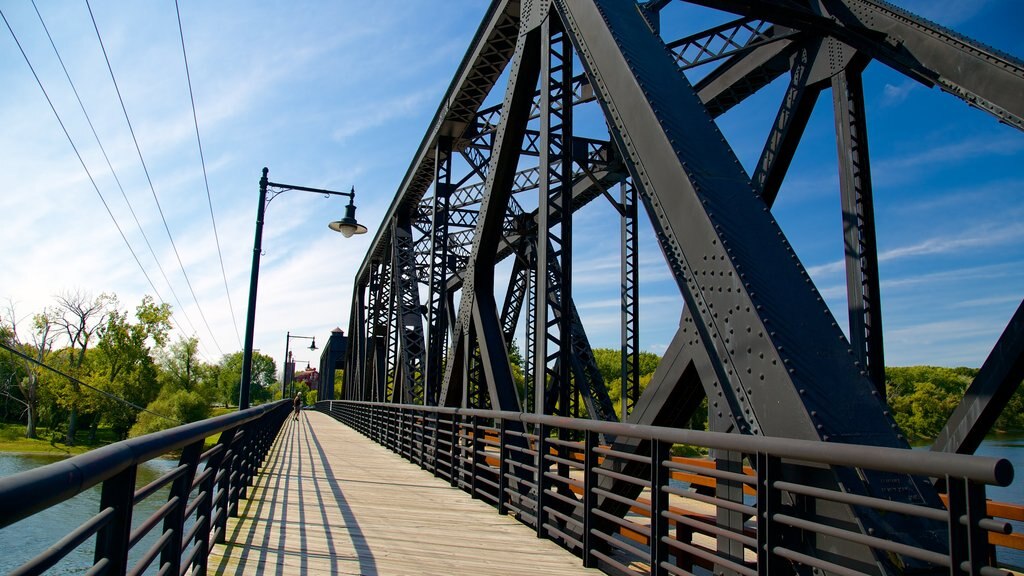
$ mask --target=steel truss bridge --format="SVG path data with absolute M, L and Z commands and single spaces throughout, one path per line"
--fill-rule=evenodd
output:
M 435 116 L 355 279 L 343 400 L 545 414 L 613 422 L 618 419 L 573 296 L 574 213 L 594 202 L 611 202 L 621 241 L 621 272 L 608 282 L 621 292 L 621 419 L 630 424 L 683 428 L 706 396 L 711 430 L 749 435 L 909 449 L 885 402 L 884 347 L 863 70 L 872 60 L 984 111 L 1012 129 L 1024 129 L 1024 63 L 880 0 L 693 0 L 688 3 L 734 14 L 734 19 L 680 39 L 661 34 L 660 15 L 668 0 L 635 3 L 618 0 L 493 1 Z M 847 338 L 771 212 L 810 117 L 824 92 L 831 95 L 840 172 L 837 208 L 842 214 L 848 312 Z M 972 453 L 1024 376 L 1024 307 L 1019 307 L 932 449 L 942 452 Z M 685 306 L 675 335 L 647 388 L 639 389 L 639 222 L 644 211 Z M 714 120 L 780 78 L 789 80 L 752 174 L 746 171 Z M 938 493 L 927 478 L 834 467 L 815 481 L 822 487 L 892 500 L 938 505 Z M 857 524 L 864 534 L 902 532 L 922 544 L 947 538 L 927 522 L 900 522 L 851 506 L 817 512 L 839 523 Z M 605 475 L 600 504 L 620 516 L 629 509 L 616 498 L 637 496 L 639 486 Z M 525 325 L 523 384 L 517 388 L 508 352 L 519 327 Z M 608 435 L 604 440 L 624 452 L 649 454 L 650 444 Z M 722 466 L 741 469 L 743 453 L 717 453 Z M 848 551 L 851 556 L 893 567 L 883 554 Z M 684 73 L 699 66 L 708 71 L 694 83 Z M 742 518 L 718 519 L 733 529 L 742 528 Z M 512 261 L 506 285 L 498 263 Z M 593 116 L 598 115 L 603 133 L 594 138 Z M 502 95 L 499 104 L 484 107 L 488 95 Z
M 1024 305 L 1018 308 L 930 452 L 911 451 L 886 405 L 882 321 L 863 72 L 871 60 L 976 107 L 1013 130 L 1024 129 L 1024 63 L 879 0 L 686 0 L 690 4 L 733 14 L 732 20 L 678 39 L 661 33 L 660 14 L 669 0 L 494 0 L 416 153 L 356 278 L 341 399 L 321 389 L 319 409 L 535 530 L 608 573 L 759 575 L 772 573 L 895 574 L 915 572 L 997 576 L 992 544 L 1007 542 L 1010 525 L 992 517 L 1015 518 L 985 502 L 985 486 L 1012 483 L 1009 463 L 971 455 L 1024 377 Z M 183 450 L 180 465 L 160 481 L 172 488 L 162 516 L 147 522 L 147 531 L 164 521 L 159 547 L 145 557 L 173 574 L 204 573 L 212 545 L 225 540 L 226 518 L 236 512 L 286 418 L 284 403 L 183 427 L 0 481 L 0 526 L 5 526 L 103 482 L 101 512 L 24 571 L 33 574 L 96 534 L 96 571 L 123 572 L 142 528 L 131 531 L 131 508 L 156 486 L 130 491 L 138 464 L 168 450 Z M 837 197 L 843 223 L 848 319 L 835 318 L 771 212 L 790 165 L 822 93 L 831 94 L 840 177 Z M 620 239 L 620 272 L 611 282 L 621 294 L 621 407 L 614 406 L 573 297 L 573 214 L 596 202 L 611 204 Z M 640 228 L 648 221 L 684 304 L 676 334 L 646 389 L 639 381 Z M 787 84 L 752 174 L 746 171 L 715 119 L 780 79 Z M 518 384 L 508 350 L 519 332 L 525 333 L 523 375 Z M 677 444 L 710 448 L 711 460 L 689 460 L 671 456 Z M 711 433 L 684 429 L 706 399 Z M 699 67 L 707 71 L 692 83 L 685 72 Z M 204 438 L 220 433 L 216 446 L 204 450 Z M 683 500 L 711 507 L 696 513 Z

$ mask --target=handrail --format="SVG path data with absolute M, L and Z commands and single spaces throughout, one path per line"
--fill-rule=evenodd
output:
M 107 445 L 55 463 L 0 478 L 0 529 L 61 502 L 110 478 L 129 467 L 142 463 L 210 436 L 259 418 L 286 401 L 281 401 L 192 423 Z
M 726 570 L 751 576 L 818 569 L 842 575 L 867 572 L 946 571 L 981 576 L 1004 576 L 1008 573 L 995 567 L 995 550 L 1013 538 L 1009 524 L 986 517 L 986 485 L 1007 486 L 1014 480 L 1013 466 L 1005 459 L 869 446 L 708 432 L 503 411 L 331 400 L 318 403 L 317 408 L 460 489 L 510 515 L 581 557 L 585 566 L 626 573 L 691 574 L 696 564 L 716 573 Z M 892 494 L 885 485 L 895 473 L 943 479 L 948 489 L 946 509 L 934 495 Z M 710 470 L 678 463 L 670 454 L 674 443 L 716 449 L 720 455 Z M 677 474 L 682 467 L 688 480 L 681 484 Z
M 12 574 L 36 574 L 53 565 L 92 534 L 97 534 L 93 571 L 119 573 L 128 571 L 128 552 L 144 535 L 162 522 L 163 529 L 157 543 L 145 555 L 142 562 L 148 564 L 160 556 L 161 573 L 182 574 L 194 568 L 204 573 L 212 539 L 223 534 L 227 517 L 237 511 L 237 499 L 241 498 L 291 409 L 291 400 L 283 400 L 119 442 L 52 464 L 0 478 L 0 528 L 6 527 L 75 496 L 99 484 L 103 486 L 98 513 L 54 545 L 15 570 Z M 136 470 L 139 465 L 160 456 L 179 451 L 181 455 L 177 466 L 146 486 L 136 488 Z M 165 505 L 132 531 L 132 512 L 135 505 L 167 485 L 169 489 Z M 204 451 L 205 439 L 216 434 L 221 434 L 217 447 Z M 182 539 L 186 519 L 198 514 L 189 537 Z
M 1014 476 L 1013 466 L 1007 459 L 882 447 L 820 442 L 797 439 L 757 436 L 612 422 L 519 412 L 366 402 L 360 405 L 385 407 L 390 409 L 422 411 L 463 417 L 501 420 L 585 431 L 615 437 L 620 436 L 647 438 L 677 444 L 700 446 L 714 449 L 747 453 L 769 452 L 780 457 L 814 461 L 824 464 L 874 469 L 892 472 L 933 477 L 960 476 L 973 481 L 1004 487 L 1012 483 Z

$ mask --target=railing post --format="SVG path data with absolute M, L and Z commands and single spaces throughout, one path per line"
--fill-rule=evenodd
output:
M 584 435 L 584 491 L 582 501 L 584 506 L 583 510 L 582 557 L 584 567 L 590 568 L 595 565 L 591 557 L 591 552 L 594 547 L 594 537 L 591 531 L 594 526 L 594 516 L 593 511 L 597 504 L 597 497 L 593 489 L 599 483 L 595 471 L 597 464 L 597 457 L 595 451 L 597 444 L 597 434 L 587 429 Z
M 509 471 L 508 460 L 506 453 L 507 436 L 506 423 L 505 418 L 499 419 L 499 470 L 497 502 L 498 513 L 502 515 L 507 515 L 506 499 L 506 495 L 508 484 L 508 480 L 507 476 Z
M 549 431 L 548 426 L 544 424 L 538 424 L 537 428 L 538 432 L 537 449 L 537 463 L 536 482 L 537 488 L 536 497 L 535 510 L 536 532 L 538 538 L 545 538 L 547 534 L 544 526 L 546 522 L 546 514 L 545 509 L 547 499 L 546 492 L 550 483 L 549 479 L 546 477 L 547 463 L 547 453 L 549 449 L 548 435 Z
M 188 543 L 183 541 L 183 537 L 185 522 L 185 512 L 202 449 L 205 441 L 201 440 L 185 447 L 179 460 L 179 466 L 184 465 L 188 467 L 186 472 L 174 480 L 168 495 L 168 501 L 177 497 L 177 504 L 164 520 L 163 527 L 164 533 L 171 533 L 170 540 L 161 552 L 160 566 L 169 565 L 168 574 L 180 574 L 181 568 L 182 550 L 187 547 Z
M 985 486 L 962 478 L 946 477 L 948 496 L 949 528 L 949 545 L 951 565 L 950 574 L 955 575 L 965 572 L 972 576 L 978 575 L 987 563 L 989 548 L 987 532 L 979 527 L 979 521 L 986 517 Z
M 238 427 L 234 427 L 223 432 L 217 444 L 225 446 L 214 474 L 215 487 L 211 495 L 211 530 L 216 530 L 216 543 L 225 543 L 227 519 L 230 513 L 230 495 L 231 483 L 230 478 L 235 457 L 234 448 L 234 439 Z M 221 509 L 214 520 L 214 512 L 218 507 L 218 503 Z M 220 480 L 215 479 L 219 474 Z
M 471 467 L 471 474 L 470 493 L 473 498 L 477 498 L 477 493 L 478 487 L 477 482 L 479 470 L 479 459 L 481 445 L 479 441 L 479 418 L 476 416 L 471 416 L 471 435 L 470 444 L 472 448 L 470 463 Z
M 781 460 L 776 456 L 762 452 L 757 452 L 757 547 L 757 571 L 759 576 L 792 574 L 793 570 L 786 566 L 787 562 L 775 555 L 774 549 L 783 544 L 783 528 L 774 521 L 775 514 L 781 512 L 782 504 L 781 492 L 774 487 L 774 482 L 781 477 Z
M 671 454 L 671 444 L 660 440 L 652 439 L 651 452 L 651 514 L 650 535 L 651 572 L 652 576 L 663 576 L 668 574 L 665 565 L 668 560 L 668 546 L 662 539 L 668 537 L 668 519 L 664 514 L 668 509 L 669 495 L 661 489 L 669 484 L 669 470 L 663 465 L 664 461 L 669 459 Z
M 106 558 L 108 563 L 107 574 L 123 574 L 127 571 L 128 543 L 131 531 L 131 521 L 133 508 L 137 467 L 132 465 L 103 483 L 100 504 L 100 511 L 110 508 L 114 508 L 114 515 L 106 526 L 97 533 L 94 555 L 94 564 Z
M 460 440 L 458 436 L 459 432 L 458 415 L 454 413 L 450 415 L 451 419 L 450 435 L 450 455 L 449 462 L 450 482 L 453 487 L 457 487 L 461 466 L 461 462 L 459 452 Z

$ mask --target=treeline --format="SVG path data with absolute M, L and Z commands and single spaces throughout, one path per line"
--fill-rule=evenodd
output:
M 213 364 L 202 361 L 198 352 L 199 342 L 193 337 L 170 341 L 171 308 L 146 296 L 131 314 L 122 308 L 115 295 L 105 294 L 95 297 L 80 293 L 67 293 L 57 297 L 54 305 L 24 319 L 10 304 L 0 315 L 0 391 L 5 409 L 3 420 L 26 423 L 26 437 L 36 438 L 40 427 L 49 430 L 52 438 L 73 446 L 84 430 L 94 442 L 98 428 L 110 428 L 116 438 L 122 439 L 209 417 L 215 404 L 227 406 L 238 399 L 241 370 L 241 352 L 230 354 Z M 254 403 L 269 400 L 274 393 L 276 367 L 272 357 L 255 353 L 251 397 Z
M 926 366 L 888 367 L 886 371 L 886 385 L 887 399 L 896 420 L 905 435 L 913 442 L 925 442 L 935 439 L 962 398 L 967 388 L 978 374 L 978 369 L 965 367 L 953 368 Z M 621 393 L 621 351 L 610 349 L 594 349 L 594 355 L 617 413 L 620 413 Z M 994 431 L 1004 432 L 1024 430 L 1024 385 L 1014 394 L 995 424 Z M 660 360 L 658 355 L 648 352 L 640 352 L 640 386 L 642 391 L 649 384 Z M 705 404 L 698 410 L 690 424 L 691 428 L 701 429 L 706 427 L 706 399 Z

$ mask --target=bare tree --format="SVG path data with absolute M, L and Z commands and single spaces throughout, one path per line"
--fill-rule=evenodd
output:
M 68 340 L 69 363 L 72 375 L 81 378 L 87 349 L 93 337 L 105 325 L 109 311 L 116 307 L 116 296 L 104 293 L 94 298 L 90 294 L 79 291 L 62 293 L 57 298 L 59 315 L 55 322 L 62 328 Z M 78 417 L 81 394 L 77 382 L 71 381 L 72 397 L 65 399 L 70 407 L 66 443 L 70 445 L 74 445 L 78 424 Z
M 21 394 L 20 398 L 6 392 L 9 397 L 23 404 L 27 415 L 26 438 L 35 438 L 38 418 L 39 386 L 39 369 L 36 364 L 22 358 L 17 359 L 24 366 L 25 376 L 16 381 Z M 38 362 L 43 363 L 52 346 L 57 334 L 54 323 L 50 315 L 45 311 L 32 317 L 31 346 Z M 28 347 L 21 341 L 18 330 L 18 319 L 13 301 L 8 303 L 5 312 L 6 317 L 0 316 L 0 326 L 3 330 L 2 335 L 7 345 L 20 351 Z

